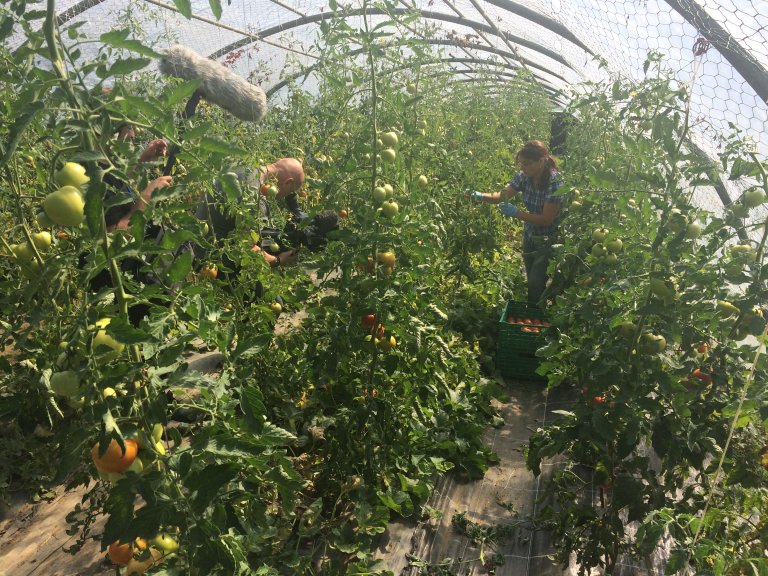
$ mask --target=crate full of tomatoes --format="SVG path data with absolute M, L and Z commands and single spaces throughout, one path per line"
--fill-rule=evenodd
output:
M 536 350 L 544 345 L 546 340 L 545 336 L 551 325 L 541 309 L 525 302 L 508 301 L 505 306 L 500 318 L 498 330 L 496 364 L 502 376 L 522 380 L 542 380 L 546 378 L 536 373 L 540 360 L 536 355 Z

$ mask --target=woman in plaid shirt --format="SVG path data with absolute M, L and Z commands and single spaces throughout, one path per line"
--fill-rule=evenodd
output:
M 520 170 L 501 192 L 487 193 L 474 192 L 472 196 L 474 200 L 497 204 L 504 215 L 524 221 L 523 260 L 526 272 L 529 304 L 538 304 L 546 286 L 547 278 L 547 268 L 551 253 L 551 248 L 556 234 L 561 205 L 561 197 L 556 195 L 556 191 L 563 183 L 556 161 L 545 144 L 537 140 L 532 140 L 525 144 L 517 153 L 516 157 Z M 517 197 L 521 195 L 526 211 L 518 209 L 515 205 L 502 200 Z

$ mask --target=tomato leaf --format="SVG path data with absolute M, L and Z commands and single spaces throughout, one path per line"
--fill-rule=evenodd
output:
M 264 429 L 264 417 L 266 413 L 266 408 L 263 402 L 263 396 L 258 388 L 251 386 L 242 386 L 240 389 L 240 404 L 244 417 L 244 422 L 248 430 L 256 434 L 261 434 Z
M 218 21 L 221 17 L 222 13 L 222 8 L 220 0 L 209 0 L 209 4 L 214 16 Z
M 174 283 L 183 280 L 191 272 L 193 256 L 191 251 L 185 251 L 174 259 L 170 267 L 165 272 L 166 275 L 171 283 Z
M 117 59 L 109 69 L 98 74 L 100 78 L 104 79 L 114 76 L 128 75 L 144 68 L 149 65 L 151 59 L 143 58 L 125 58 L 125 59 Z
M 101 233 L 103 221 L 103 199 L 105 188 L 104 182 L 94 181 L 88 187 L 85 196 L 85 214 L 87 226 L 93 237 L 99 237 Z
M 17 116 L 9 129 L 8 142 L 4 147 L 0 147 L 0 168 L 4 167 L 10 159 L 16 149 L 21 138 L 24 132 L 38 113 L 46 107 L 44 101 L 36 101 L 31 103 L 26 107 L 26 111 Z
M 165 103 L 170 108 L 174 107 L 179 102 L 183 99 L 191 96 L 197 89 L 200 85 L 202 81 L 201 79 L 195 79 L 183 83 L 179 85 L 172 86 L 171 90 L 166 94 Z
M 205 136 L 198 141 L 198 145 L 200 149 L 210 152 L 237 156 L 244 158 L 250 154 L 249 152 L 222 139 L 210 136 Z
M 61 455 L 53 482 L 56 484 L 63 482 L 70 474 L 81 462 L 82 456 L 91 437 L 91 430 L 75 427 L 70 429 L 66 435 L 61 451 Z
M 234 463 L 226 463 L 222 464 L 212 464 L 191 473 L 186 479 L 186 487 L 191 493 L 192 506 L 195 511 L 199 513 L 203 512 L 217 496 L 221 488 L 235 478 L 239 470 L 239 466 Z
M 174 4 L 179 11 L 185 18 L 190 19 L 192 15 L 191 4 L 189 0 L 174 0 Z
M 128 320 L 122 317 L 115 317 L 110 323 L 107 328 L 107 333 L 115 338 L 119 342 L 126 344 L 134 344 L 146 342 L 153 339 L 150 334 L 142 330 L 131 325 Z
M 128 29 L 123 29 L 105 33 L 100 36 L 100 40 L 105 43 L 116 48 L 128 50 L 142 55 L 149 58 L 162 58 L 161 54 L 137 40 L 129 38 L 130 32 Z

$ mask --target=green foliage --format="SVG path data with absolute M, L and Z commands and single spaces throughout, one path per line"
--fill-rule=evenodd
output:
M 23 28 L 29 43 L 15 52 L 0 51 L 5 66 L 0 85 L 3 114 L 15 121 L 0 124 L 0 217 L 6 230 L 0 262 L 4 344 L 13 344 L 0 384 L 4 426 L 19 405 L 25 409 L 0 457 L 4 461 L 34 452 L 29 468 L 11 469 L 3 490 L 65 481 L 71 487 L 96 481 L 70 519 L 74 553 L 86 540 L 99 513 L 107 514 L 101 545 L 171 533 L 182 548 L 154 569 L 199 574 L 388 574 L 387 567 L 372 559 L 372 544 L 393 516 L 418 517 L 438 475 L 454 468 L 468 478 L 479 478 L 496 459 L 480 438 L 491 418 L 491 382 L 482 374 L 477 352 L 493 350 L 484 321 L 509 291 L 521 287 L 515 244 L 499 240 L 511 232 L 495 211 L 471 205 L 461 192 L 468 187 L 494 189 L 509 177 L 511 152 L 529 128 L 548 124 L 541 102 L 534 119 L 513 138 L 504 117 L 525 116 L 526 98 L 504 95 L 491 102 L 469 87 L 450 93 L 439 78 L 417 78 L 421 97 L 403 90 L 410 73 L 396 65 L 413 66 L 425 55 L 418 41 L 390 47 L 380 41 L 413 16 L 396 17 L 375 29 L 351 30 L 342 17 L 325 24 L 333 47 L 318 74 L 320 89 L 314 98 L 292 89 L 261 126 L 244 125 L 203 100 L 190 118 L 178 119 L 197 84 L 153 77 L 146 64 L 158 55 L 136 28 L 129 9 L 120 19 L 121 28 L 102 36 L 96 54 L 76 26 L 62 44 L 49 18 L 40 34 L 24 18 L 2 9 L 3 20 Z M 232 169 L 264 165 L 283 155 L 302 158 L 308 177 L 306 211 L 345 210 L 350 214 L 322 252 L 301 251 L 301 267 L 272 271 L 252 246 L 258 239 L 257 191 L 237 188 Z M 149 208 L 133 213 L 127 231 L 107 230 L 105 212 L 118 202 L 109 194 L 111 177 L 128 183 L 137 194 L 160 175 L 164 162 L 140 164 L 143 145 L 156 137 L 180 148 L 169 187 L 155 190 Z M 85 223 L 64 229 L 38 220 L 42 198 L 57 188 L 53 176 L 65 161 L 82 163 L 90 179 L 85 191 Z M 200 197 L 216 191 L 214 180 L 222 183 L 224 209 L 236 218 L 236 230 L 226 239 L 214 239 L 192 213 Z M 90 458 L 91 446 L 137 439 L 138 459 L 123 473 L 96 471 Z M 223 354 L 223 365 L 216 376 L 187 371 L 185 355 L 206 346 Z M 397 161 L 386 165 L 377 159 L 377 135 L 392 128 L 398 133 Z M 390 184 L 400 211 L 390 219 L 370 197 L 375 184 Z M 77 393 L 70 397 L 55 394 L 50 376 L 63 370 L 76 375 Z M 346 40 L 354 38 L 366 53 L 367 65 L 350 71 Z M 286 312 L 307 314 L 303 321 L 283 325 L 269 305 L 280 296 Z M 179 408 L 201 415 L 197 423 L 168 428 L 169 417 Z M 130 123 L 138 134 L 134 142 L 117 139 L 117 129 Z M 383 333 L 366 329 L 359 318 L 376 313 Z M 38 249 L 31 235 L 49 230 L 53 245 Z M 285 223 L 281 205 L 270 199 L 275 227 Z M 197 273 L 207 264 L 217 264 L 219 277 L 211 280 Z M 30 261 L 14 255 L 13 244 L 29 248 Z M 50 70 L 33 67 L 33 57 L 50 59 Z M 206 256 L 193 258 L 187 244 L 198 244 Z M 427 189 L 414 184 L 422 173 L 429 179 Z M 401 56 L 403 46 L 412 50 L 415 60 Z M 478 165 L 464 153 L 471 144 Z M 395 264 L 380 260 L 391 251 Z M 190 3 L 176 2 L 183 14 Z
M 762 515 L 753 505 L 767 479 L 756 454 L 765 443 L 765 359 L 759 355 L 756 337 L 766 337 L 762 307 L 767 299 L 764 266 L 765 231 L 749 240 L 740 220 L 709 213 L 692 203 L 697 188 L 715 183 L 719 168 L 686 147 L 686 94 L 653 65 L 646 81 L 638 85 L 595 85 L 589 95 L 574 100 L 572 113 L 580 119 L 569 133 L 567 169 L 573 188 L 566 192 L 564 238 L 552 271 L 556 303 L 550 313 L 561 337 L 546 347 L 544 366 L 551 386 L 572 385 L 583 397 L 558 421 L 535 433 L 527 450 L 528 466 L 538 475 L 543 459 L 566 454 L 571 464 L 553 477 L 549 487 L 558 505 L 543 512 L 556 538 L 559 559 L 565 564 L 573 551 L 583 570 L 600 565 L 610 572 L 622 554 L 650 554 L 665 533 L 673 538 L 675 548 L 667 573 L 673 573 L 689 562 L 701 573 L 729 574 L 748 564 L 765 568 L 765 559 L 754 558 L 754 540 Z M 607 229 L 603 247 L 617 239 L 623 241 L 614 258 L 596 249 L 592 230 Z M 732 272 L 733 244 L 749 244 L 750 263 L 736 273 Z M 730 168 L 744 151 L 733 141 L 723 156 L 723 167 Z M 602 493 L 599 508 L 580 497 L 590 487 Z M 640 527 L 636 538 L 628 537 L 622 526 L 628 521 Z M 766 186 L 765 170 L 753 170 L 762 188 Z M 687 226 L 699 221 L 701 234 L 690 234 Z M 724 312 L 722 301 L 733 302 L 735 313 Z M 716 551 L 729 549 L 727 561 Z M 667 345 L 656 346 L 660 335 Z

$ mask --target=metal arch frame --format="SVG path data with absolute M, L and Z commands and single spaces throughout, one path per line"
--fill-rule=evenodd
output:
M 324 12 L 319 14 L 303 17 L 277 25 L 255 33 L 251 36 L 231 43 L 210 54 L 209 58 L 216 59 L 232 51 L 254 42 L 254 37 L 265 38 L 301 26 L 337 17 L 337 14 L 330 12 Z M 489 26 L 472 20 L 438 12 L 421 10 L 416 10 L 424 18 L 449 22 L 477 30 L 481 30 L 495 36 L 499 36 L 498 32 Z M 501 37 L 548 57 L 553 60 L 572 70 L 577 74 L 582 75 L 572 67 L 560 54 L 541 45 L 513 35 L 507 32 L 503 32 Z M 352 10 L 345 13 L 344 17 L 351 17 L 368 15 L 387 16 L 389 12 L 373 8 Z M 398 15 L 405 15 L 415 12 L 411 9 L 396 8 L 392 12 Z
M 426 76 L 432 78 L 437 78 L 445 76 L 451 76 L 461 74 L 465 74 L 469 75 L 474 74 L 486 74 L 489 78 L 493 78 L 495 76 L 498 78 L 507 78 L 514 79 L 518 78 L 518 75 L 510 72 L 498 71 L 490 72 L 492 71 L 479 70 L 476 68 L 467 68 L 465 69 L 460 69 L 440 71 L 430 72 L 426 73 Z M 555 91 L 550 87 L 541 86 L 542 90 L 550 95 L 554 95 Z M 477 80 L 470 77 L 470 79 L 457 79 L 456 82 L 462 82 L 468 80 Z
M 573 34 L 566 26 L 531 9 L 511 1 L 512 0 L 483 0 L 486 2 L 509 12 L 516 14 L 541 26 L 555 33 L 574 44 L 586 52 L 591 56 L 595 56 L 595 53 Z
M 550 100 L 562 106 L 564 105 L 564 102 L 557 97 L 562 96 L 561 92 L 553 91 L 542 86 L 542 90 L 547 93 L 550 98 Z M 457 78 L 452 82 L 461 84 L 466 83 L 481 83 L 485 79 L 477 78 Z M 491 79 L 487 79 L 485 83 L 495 86 L 499 86 L 503 82 L 493 81 Z M 477 73 L 477 70 L 462 71 L 466 74 Z M 498 74 L 501 76 L 510 77 L 514 79 L 517 76 L 505 74 Z M 448 76 L 448 73 L 443 74 Z M 433 75 L 438 77 L 438 74 Z
M 666 0 L 667 4 L 678 13 L 701 33 L 698 23 L 702 23 L 707 30 L 716 32 L 708 34 L 708 38 L 755 91 L 762 100 L 768 103 L 768 71 L 759 64 L 719 23 L 694 2 L 690 0 Z M 580 48 L 593 57 L 594 52 L 589 48 L 564 25 L 531 9 L 509 0 L 483 0 L 488 3 L 511 13 L 516 14 L 547 29 Z M 104 2 L 106 0 L 81 0 L 57 16 L 57 24 L 61 25 L 91 8 Z M 214 53 L 220 55 L 244 44 L 234 43 Z M 474 21 L 463 19 L 469 24 L 462 24 L 477 30 L 485 26 L 479 25 L 473 26 Z M 274 31 L 266 30 L 271 34 L 282 31 L 283 27 L 275 27 Z M 543 51 L 533 46 L 527 46 L 536 51 Z M 269 0 L 274 3 L 285 7 L 276 0 Z M 572 69 L 568 63 L 562 63 Z M 427 12 L 420 11 L 423 16 Z M 219 56 L 211 55 L 212 59 Z
M 463 47 L 492 53 L 502 57 L 508 57 L 514 59 L 514 55 L 494 47 L 479 44 L 465 43 L 461 43 L 454 41 L 438 39 L 431 39 L 423 41 L 432 45 L 439 45 Z M 269 97 L 292 81 L 302 76 L 310 73 L 325 64 L 325 60 L 321 60 L 299 72 L 293 74 L 269 88 L 266 92 L 267 96 Z M 553 72 L 546 70 L 542 70 L 546 73 L 562 81 L 565 85 L 569 84 L 567 80 L 561 76 Z M 552 84 L 549 80 L 534 74 L 537 79 L 546 84 Z M 350 56 L 362 54 L 363 48 L 350 52 Z M 529 63 L 529 66 L 540 68 L 534 63 Z
M 428 66 L 445 63 L 458 63 L 486 65 L 507 70 L 521 70 L 522 66 L 505 63 L 486 60 L 478 58 L 453 57 L 447 58 L 438 58 L 432 61 L 422 63 L 423 66 Z M 483 73 L 494 74 L 489 70 L 482 70 L 478 68 L 448 71 L 447 73 L 460 74 L 478 74 Z M 536 83 L 542 88 L 542 90 L 551 96 L 558 94 L 559 90 L 552 85 L 543 83 L 539 78 Z M 410 67 L 406 64 L 394 67 L 382 73 L 385 75 L 390 74 L 402 69 Z M 507 73 L 502 75 L 516 78 L 520 75 Z

